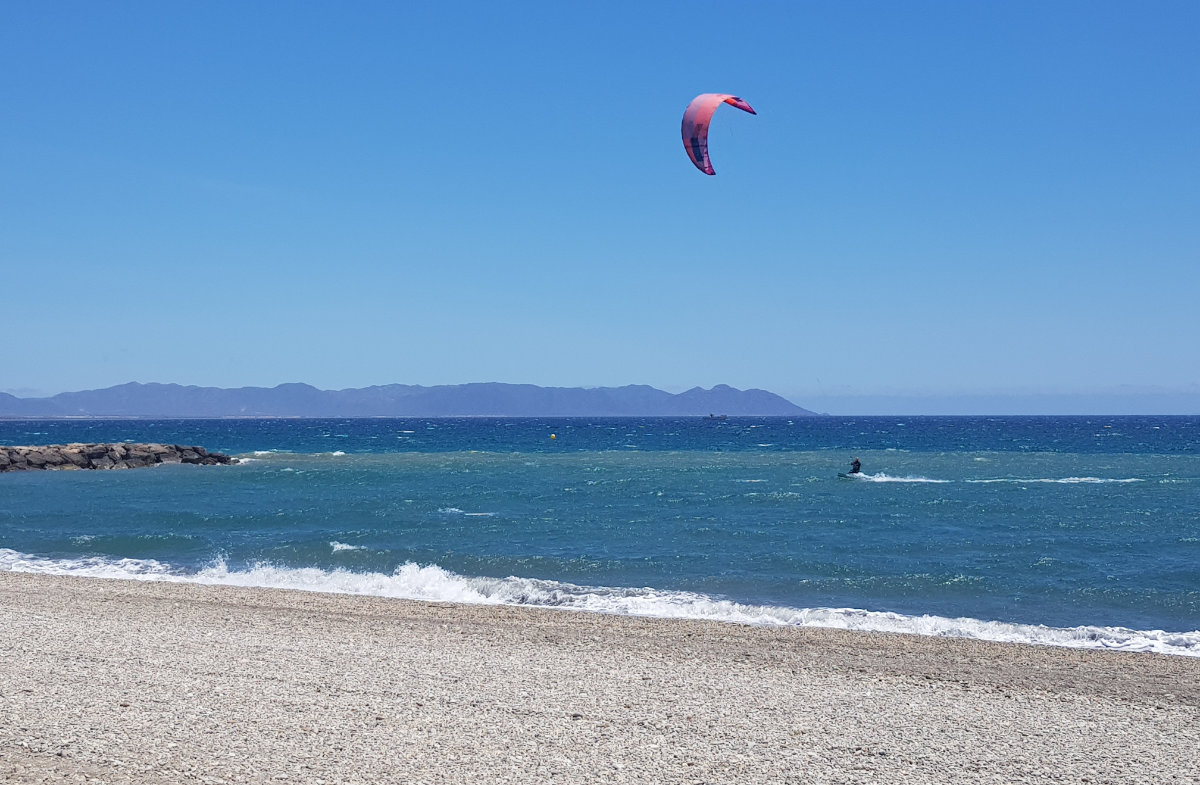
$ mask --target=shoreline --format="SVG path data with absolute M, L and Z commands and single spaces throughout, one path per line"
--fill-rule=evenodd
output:
M 421 566 L 409 562 L 390 574 L 379 572 L 351 572 L 329 566 L 298 569 L 259 565 L 246 570 L 229 570 L 222 560 L 189 574 L 170 574 L 169 565 L 154 562 L 126 564 L 124 560 L 75 559 L 64 562 L 0 547 L 0 570 L 92 578 L 244 587 L 483 606 L 502 605 L 568 612 L 734 624 L 755 627 L 812 628 L 1018 644 L 1088 650 L 1162 654 L 1200 659 L 1200 630 L 1133 629 L 1128 627 L 1081 624 L 1061 628 L 1032 621 L 1014 621 L 831 607 L 808 608 L 762 605 L 665 590 L 575 586 L 512 576 L 501 579 L 456 575 L 435 564 Z M 334 551 L 355 549 L 337 541 L 328 542 Z M 410 575 L 409 569 L 430 575 Z M 243 464 L 257 459 L 241 458 Z
M 0 768 L 16 783 L 87 775 L 105 782 L 265 782 L 282 775 L 294 781 L 559 782 L 973 782 L 987 778 L 1031 782 L 1088 778 L 1093 782 L 1167 779 L 1200 782 L 1200 662 L 1197 658 L 814 628 L 763 628 L 724 623 L 575 613 L 525 607 L 460 605 L 297 591 L 0 572 Z

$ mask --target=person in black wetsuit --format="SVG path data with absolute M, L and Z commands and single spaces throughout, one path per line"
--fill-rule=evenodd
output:
M 851 465 L 850 472 L 851 474 L 860 473 L 861 469 L 861 462 L 857 457 L 852 460 Z

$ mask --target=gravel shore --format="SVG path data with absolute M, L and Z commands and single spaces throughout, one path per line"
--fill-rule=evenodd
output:
M 0 782 L 228 783 L 946 783 L 969 782 L 1200 783 L 1200 659 L 812 629 L 776 629 L 504 607 L 460 606 L 330 594 L 0 573 Z

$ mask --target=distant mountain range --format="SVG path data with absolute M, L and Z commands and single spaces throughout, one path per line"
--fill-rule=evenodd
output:
M 63 393 L 45 398 L 20 398 L 0 392 L 0 417 L 244 417 L 531 416 L 559 417 L 580 416 L 801 416 L 814 414 L 773 393 L 758 389 L 740 390 L 724 385 L 672 394 L 642 384 L 613 388 L 562 388 L 500 383 L 479 383 L 428 387 L 398 384 L 339 390 L 323 390 L 301 383 L 282 384 L 273 388 L 245 387 L 232 389 L 153 383 L 130 383 L 102 389 Z

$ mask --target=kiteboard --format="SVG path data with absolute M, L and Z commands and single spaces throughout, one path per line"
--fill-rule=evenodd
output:
M 861 479 L 865 476 L 861 472 L 857 473 L 838 473 L 838 478 L 843 479 L 847 479 L 852 480 Z

